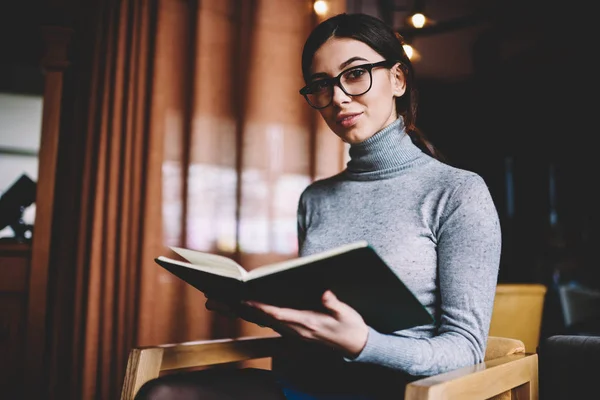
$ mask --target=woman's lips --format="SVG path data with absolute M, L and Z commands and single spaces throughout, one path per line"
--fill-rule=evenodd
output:
M 356 124 L 361 116 L 362 116 L 362 113 L 358 113 L 356 114 L 349 114 L 345 115 L 340 118 L 338 116 L 337 123 L 340 125 L 345 128 L 348 128 Z

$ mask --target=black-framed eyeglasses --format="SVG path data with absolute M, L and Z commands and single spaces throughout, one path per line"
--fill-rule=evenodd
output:
M 385 60 L 380 62 L 359 65 L 347 69 L 343 71 L 337 76 L 332 78 L 319 79 L 310 83 L 298 91 L 304 97 L 310 106 L 316 109 L 322 109 L 327 107 L 332 103 L 333 99 L 334 86 L 339 86 L 343 92 L 350 96 L 359 96 L 368 92 L 372 86 L 372 69 L 378 67 L 383 67 L 390 68 L 395 65 L 399 61 Z

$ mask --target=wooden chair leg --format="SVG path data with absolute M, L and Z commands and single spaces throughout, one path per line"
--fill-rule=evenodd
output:
M 530 362 L 529 367 L 531 380 L 528 382 L 515 388 L 511 392 L 511 399 L 522 400 L 538 400 L 539 396 L 539 380 L 538 361 L 536 356 L 535 362 Z

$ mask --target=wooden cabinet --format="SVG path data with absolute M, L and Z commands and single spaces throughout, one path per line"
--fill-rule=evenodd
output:
M 7 398 L 17 398 L 17 390 L 21 389 L 20 385 L 25 352 L 26 320 L 31 253 L 31 244 L 0 242 L 0 397 L 7 395 Z

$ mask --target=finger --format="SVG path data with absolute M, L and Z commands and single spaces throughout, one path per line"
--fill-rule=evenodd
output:
M 274 320 L 289 323 L 294 323 L 301 324 L 306 315 L 306 311 L 279 307 L 263 303 L 249 301 L 244 303 L 255 309 L 259 310 Z
M 266 326 L 270 326 L 273 321 L 268 315 L 255 308 L 247 306 L 242 304 L 237 310 L 239 317 L 249 322 L 254 323 L 262 327 Z
M 345 308 L 349 306 L 339 300 L 331 290 L 328 290 L 323 293 L 322 298 L 322 303 L 324 307 L 334 315 L 337 315 L 345 311 Z

